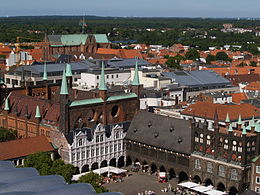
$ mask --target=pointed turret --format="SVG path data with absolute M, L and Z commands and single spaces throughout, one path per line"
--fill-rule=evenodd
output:
M 61 87 L 60 91 L 60 95 L 68 95 L 68 92 L 67 81 L 65 73 L 65 69 L 64 68 L 63 74 Z
M 9 103 L 9 99 L 7 97 L 5 101 L 5 105 L 4 109 L 5 111 L 9 111 L 10 110 Z
M 243 126 L 242 136 L 243 135 L 247 135 L 247 132 L 245 126 Z
M 47 71 L 47 66 L 45 62 L 44 67 L 43 80 L 43 81 L 47 81 L 48 80 Z
M 241 125 L 242 125 L 241 113 L 240 115 L 239 113 L 238 124 Z
M 102 62 L 102 66 L 101 71 L 100 81 L 99 90 L 104 91 L 108 90 L 107 89 L 105 79 L 104 64 L 103 60 Z
M 136 61 L 135 68 L 134 77 L 132 83 L 133 86 L 139 86 L 140 84 L 139 78 L 138 67 L 138 62 L 136 57 Z
M 73 76 L 71 66 L 72 65 L 68 64 L 66 66 L 66 77 L 72 77 Z
M 38 105 L 37 105 L 36 109 L 35 118 L 41 118 L 40 109 Z
M 233 132 L 232 124 L 230 122 L 228 132 L 231 132 L 229 133 Z
M 228 112 L 227 112 L 225 121 L 226 123 L 230 123 L 230 120 Z

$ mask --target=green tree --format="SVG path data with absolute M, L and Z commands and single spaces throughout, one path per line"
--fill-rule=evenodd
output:
M 206 62 L 208 63 L 212 63 L 211 62 L 216 60 L 216 56 L 209 54 L 206 58 Z
M 216 60 L 230 61 L 229 60 L 229 59 L 228 55 L 224 52 L 218 52 L 216 55 Z
M 0 142 L 10 141 L 12 140 L 16 140 L 17 138 L 17 132 L 13 130 L 9 129 L 9 130 L 2 127 L 0 127 Z
M 180 63 L 180 61 L 174 57 L 169 57 L 167 61 L 166 62 L 167 66 L 171 68 L 177 69 L 181 69 L 181 67 L 179 63 Z
M 39 152 L 39 153 L 32 154 L 27 156 L 25 159 L 24 163 L 24 167 L 33 167 L 37 169 L 41 176 L 42 175 L 50 175 L 54 174 L 55 175 L 59 175 L 63 176 L 65 180 L 69 183 L 70 182 L 73 175 L 74 174 L 76 173 L 76 170 L 74 166 L 69 164 L 65 164 L 63 160 L 59 159 L 53 161 L 51 158 L 51 157 L 50 153 L 43 152 Z
M 195 60 L 199 58 L 200 58 L 200 54 L 199 53 L 196 49 L 192 49 L 190 50 L 185 54 L 185 58 L 189 60 Z
M 89 174 L 84 175 L 79 178 L 79 182 L 84 183 L 88 183 L 92 185 L 98 194 L 99 193 L 108 192 L 108 191 L 104 186 L 103 188 L 102 183 L 103 181 L 101 176 L 91 171 L 91 172 L 87 173 Z
M 65 164 L 63 160 L 59 159 L 58 159 L 54 161 L 52 167 L 52 172 L 56 174 L 56 175 L 60 175 L 64 177 L 64 179 L 68 182 L 70 182 L 71 179 L 74 174 L 76 174 L 76 170 L 74 166 L 70 164 Z

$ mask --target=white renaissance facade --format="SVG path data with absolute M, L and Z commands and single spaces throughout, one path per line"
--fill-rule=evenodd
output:
M 100 124 L 95 127 L 94 129 L 84 128 L 73 133 L 72 143 L 69 143 L 69 163 L 79 168 L 80 173 L 89 171 L 108 166 L 120 167 L 124 166 L 125 161 L 126 157 L 126 152 L 125 148 L 123 144 L 123 140 L 126 135 L 126 131 L 128 127 L 129 122 L 128 122 L 118 124 L 104 126 Z

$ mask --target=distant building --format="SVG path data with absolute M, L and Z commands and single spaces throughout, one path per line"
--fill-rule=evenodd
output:
M 259 195 L 260 191 L 260 156 L 255 157 L 252 161 L 251 176 L 251 184 L 250 189 L 258 193 Z
M 100 48 L 110 48 L 111 44 L 105 34 L 70 34 L 66 35 L 48 35 L 45 39 L 45 41 L 50 44 L 49 45 L 44 47 L 47 53 L 46 59 L 50 59 L 54 55 L 67 54 L 71 54 L 71 52 L 79 51 L 80 52 L 96 53 L 99 47 Z

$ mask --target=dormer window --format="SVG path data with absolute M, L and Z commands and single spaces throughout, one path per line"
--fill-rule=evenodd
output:
M 152 123 L 150 121 L 148 124 L 149 129 L 152 125 Z
M 170 129 L 170 132 L 172 132 L 174 131 L 174 127 L 172 127 L 174 126 L 170 127 L 169 131 Z
M 79 139 L 78 145 L 81 146 L 83 145 L 83 143 L 82 139 Z
M 137 128 L 134 128 L 134 132 L 136 133 L 137 132 Z
M 159 136 L 159 132 L 155 132 L 154 135 L 155 139 L 156 138 Z

